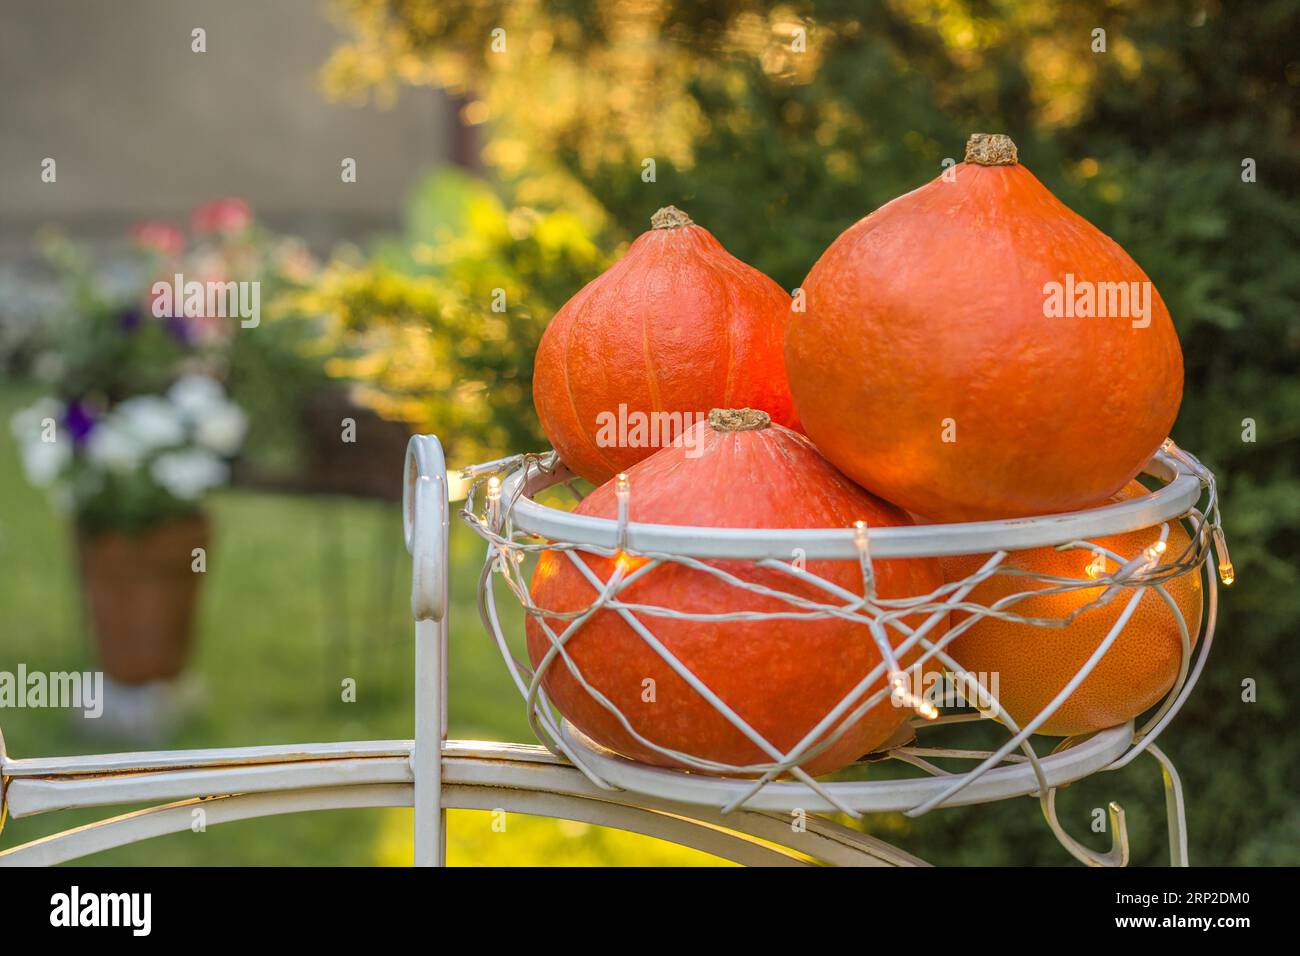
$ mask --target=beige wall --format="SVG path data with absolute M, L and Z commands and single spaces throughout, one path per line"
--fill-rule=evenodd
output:
M 403 196 L 425 167 L 446 159 L 452 119 L 444 98 L 430 90 L 405 91 L 392 110 L 328 103 L 319 90 L 318 74 L 339 34 L 326 15 L 326 0 L 0 0 L 0 252 L 18 253 L 39 224 L 57 222 L 76 238 L 114 235 L 140 216 L 180 216 L 197 202 L 223 195 L 246 196 L 262 219 L 323 243 L 397 225 Z M 340 182 L 340 161 L 348 155 L 358 161 L 358 182 Z M 202 26 L 207 30 L 207 53 L 191 53 L 191 29 Z M 48 156 L 57 160 L 57 184 L 41 183 L 41 161 Z

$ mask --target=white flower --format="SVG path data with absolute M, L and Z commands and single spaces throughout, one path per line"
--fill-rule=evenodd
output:
M 39 439 L 22 444 L 22 461 L 25 474 L 30 483 L 39 487 L 44 487 L 52 483 L 71 460 L 72 454 L 70 441 L 43 441 Z
M 223 402 L 195 419 L 196 428 L 195 435 L 199 444 L 224 457 L 233 456 L 239 449 L 247 432 L 248 422 L 244 413 L 235 403 Z
M 170 388 L 167 394 L 168 399 L 185 415 L 196 420 L 204 416 L 213 409 L 226 404 L 225 392 L 220 384 L 214 379 L 206 375 L 192 374 L 181 378 Z
M 156 482 L 174 497 L 183 500 L 194 500 L 205 491 L 224 483 L 228 476 L 228 466 L 219 458 L 210 452 L 199 450 L 190 450 L 179 452 L 169 452 L 158 457 L 151 466 L 151 475 Z
M 10 423 L 12 434 L 23 444 L 42 440 L 45 429 L 45 420 L 50 419 L 57 423 L 62 419 L 66 410 L 64 404 L 52 397 L 47 396 L 40 399 L 32 405 L 15 413 L 12 417 Z
M 31 484 L 41 487 L 48 486 L 57 478 L 72 457 L 71 438 L 60 433 L 59 423 L 65 412 L 64 404 L 51 397 L 46 397 L 13 415 L 10 422 L 13 435 L 18 440 L 24 473 Z
M 225 457 L 233 456 L 242 444 L 248 425 L 246 417 L 239 407 L 227 400 L 223 387 L 216 379 L 205 375 L 192 374 L 179 379 L 168 391 L 168 398 L 195 429 L 197 443 Z
M 123 401 L 113 410 L 112 421 L 138 443 L 145 452 L 181 444 L 185 438 L 184 422 L 176 409 L 164 398 L 157 396 L 137 396 Z
M 102 423 L 91 432 L 87 440 L 86 453 L 90 462 L 109 471 L 121 474 L 130 473 L 138 467 L 146 451 L 145 447 L 133 435 L 110 418 Z

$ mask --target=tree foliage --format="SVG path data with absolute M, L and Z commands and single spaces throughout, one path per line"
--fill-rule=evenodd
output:
M 1222 602 L 1218 644 L 1201 685 L 1163 742 L 1180 765 L 1188 794 L 1193 858 L 1206 863 L 1296 863 L 1300 829 L 1297 799 L 1300 738 L 1288 731 L 1289 689 L 1300 676 L 1294 649 L 1300 614 L 1300 344 L 1300 201 L 1300 152 L 1294 116 L 1300 75 L 1300 3 L 1288 0 L 1249 3 L 1092 0 L 1066 5 L 987 0 L 892 0 L 882 3 L 818 0 L 769 5 L 733 0 L 627 3 L 610 0 L 421 3 L 416 0 L 346 0 L 337 7 L 351 34 L 326 67 L 325 82 L 337 94 L 382 96 L 404 82 L 441 86 L 465 98 L 464 116 L 485 129 L 485 159 L 508 205 L 569 213 L 607 250 L 643 230 L 652 210 L 671 203 L 684 207 L 734 252 L 792 289 L 830 241 L 856 218 L 936 176 L 973 131 L 1006 131 L 1019 143 L 1021 160 L 1061 198 L 1121 243 L 1152 277 L 1176 319 L 1188 373 L 1176 438 L 1218 472 L 1239 583 Z M 1065 857 L 1026 804 L 943 812 L 908 824 L 908 846 L 938 861 L 1061 863 Z M 521 301 L 535 303 L 532 325 L 512 324 L 505 336 L 521 356 L 536 342 L 537 322 L 579 285 L 535 291 L 550 276 L 544 269 L 521 276 Z M 1154 862 L 1164 855 L 1163 819 L 1129 806 L 1137 861 Z M 1159 808 L 1159 790 L 1128 781 L 1084 787 L 1097 801 L 1071 811 L 1081 833 L 1090 810 L 1118 792 Z M 532 420 L 527 391 L 499 395 L 502 416 Z M 1243 680 L 1257 684 L 1257 703 L 1243 703 Z M 655 160 L 655 181 L 642 178 L 647 158 Z M 504 29 L 505 50 L 493 47 L 496 29 Z

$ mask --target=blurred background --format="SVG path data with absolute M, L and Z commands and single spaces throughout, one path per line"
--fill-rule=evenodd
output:
M 1183 774 L 1193 862 L 1212 865 L 1300 863 L 1300 740 L 1289 721 L 1300 616 L 1300 147 L 1295 118 L 1300 79 L 1300 1 L 1090 0 L 1064 5 L 988 0 L 781 3 L 576 0 L 549 3 L 388 0 L 136 0 L 115 4 L 0 1 L 0 660 L 0 670 L 106 668 L 132 719 L 95 723 L 52 708 L 0 710 L 7 747 L 15 756 L 410 736 L 411 644 L 398 508 L 402 446 L 412 429 L 439 433 L 454 465 L 546 446 L 531 407 L 532 352 L 551 313 L 624 251 L 659 206 L 678 204 L 744 260 L 793 289 L 828 243 L 860 216 L 937 176 L 975 130 L 1008 132 L 1046 187 L 1122 244 L 1159 287 L 1180 332 L 1188 379 L 1174 438 L 1217 471 L 1238 583 L 1224 598 L 1215 650 L 1199 687 L 1161 742 Z M 348 811 L 245 822 L 104 853 L 104 864 L 399 863 L 410 861 L 409 811 Z M 452 864 L 711 864 L 702 854 L 588 826 L 522 818 L 498 835 L 485 814 L 459 812 L 449 824 Z M 1031 800 L 857 824 L 934 863 L 1069 864 Z M 453 538 L 452 736 L 530 740 L 521 703 L 478 624 L 472 590 L 481 556 L 470 534 Z M 1093 809 L 1115 799 L 1126 807 L 1136 864 L 1168 859 L 1160 776 L 1142 762 L 1061 793 L 1061 819 L 1101 849 L 1108 838 L 1087 832 Z M 121 569 L 203 546 L 208 568 L 163 595 L 181 642 L 144 653 L 121 637 L 135 631 Z M 152 282 L 175 273 L 261 285 L 257 326 L 157 307 Z M 65 816 L 7 821 L 0 846 L 12 846 L 70 824 Z M 54 449 L 39 437 L 45 421 L 74 438 Z

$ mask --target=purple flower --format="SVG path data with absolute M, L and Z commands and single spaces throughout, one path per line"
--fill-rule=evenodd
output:
M 64 417 L 64 424 L 71 435 L 76 446 L 82 446 L 96 424 L 95 419 L 89 408 L 79 400 L 73 400 L 67 406 Z
M 183 316 L 169 316 L 165 319 L 167 331 L 182 345 L 191 345 L 194 339 L 193 329 Z
M 125 332 L 133 332 L 140 324 L 142 320 L 141 314 L 139 308 L 134 306 L 124 308 L 120 311 L 117 320 L 119 329 Z

